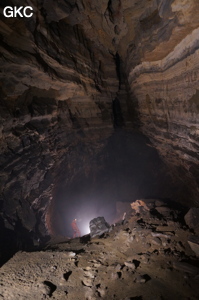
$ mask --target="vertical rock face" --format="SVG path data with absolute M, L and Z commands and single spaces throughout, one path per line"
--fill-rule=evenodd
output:
M 52 198 L 52 193 L 56 179 L 62 177 L 63 172 L 70 178 L 89 165 L 88 158 L 93 150 L 95 153 L 96 140 L 109 136 L 112 131 L 113 125 L 112 102 L 118 89 L 118 79 L 115 61 L 115 54 L 108 49 L 103 43 L 103 33 L 93 29 L 92 22 L 87 14 L 87 9 L 81 1 L 65 1 L 58 3 L 54 1 L 29 1 L 34 9 L 34 16 L 29 19 L 15 18 L 7 19 L 1 15 L 1 72 L 0 76 L 1 84 L 0 89 L 1 93 L 0 104 L 1 168 L 1 204 L 3 213 L 1 216 L 6 223 L 6 227 L 12 229 L 23 225 L 29 231 L 36 227 L 42 235 L 46 235 L 46 227 L 43 225 L 48 223 L 47 209 Z M 10 1 L 10 5 L 23 5 L 20 1 Z M 95 20 L 99 23 L 100 12 L 98 12 Z M 87 130 L 94 132 L 86 134 Z M 24 5 L 28 4 L 24 0 Z M 85 148 L 85 152 L 80 150 Z
M 150 138 L 153 144 L 170 167 L 192 190 L 191 200 L 197 204 L 198 191 L 198 134 L 199 92 L 197 84 L 198 80 L 198 30 L 199 23 L 196 12 L 199 7 L 198 1 L 162 0 L 141 1 L 119 0 L 88 1 L 84 0 L 71 1 L 14 1 L 10 0 L 8 5 L 32 5 L 34 13 L 32 18 L 13 18 L 7 19 L 0 13 L 1 52 L 0 95 L 0 136 L 1 140 L 0 175 L 1 180 L 0 203 L 2 212 L 0 218 L 6 228 L 11 229 L 25 227 L 27 233 L 35 230 L 44 237 L 46 234 L 46 226 L 50 227 L 48 208 L 53 196 L 53 191 L 58 181 L 65 177 L 64 181 L 70 183 L 77 174 L 82 172 L 87 173 L 93 157 L 104 147 L 105 139 L 111 135 L 114 126 L 131 126 L 133 122 L 140 125 L 142 132 Z M 1 13 L 5 4 L 1 3 Z
M 132 49 L 128 48 L 129 52 L 127 58 L 129 82 L 133 93 L 133 100 L 137 106 L 142 130 L 151 140 L 153 144 L 170 167 L 186 185 L 189 185 L 192 192 L 192 199 L 198 206 L 199 178 L 198 168 L 199 160 L 199 141 L 198 137 L 199 131 L 198 89 L 199 63 L 198 59 L 199 49 L 199 22 L 194 13 L 198 8 L 198 1 L 175 1 L 159 1 L 163 3 L 149 12 L 140 20 L 139 29 L 136 36 L 137 42 Z

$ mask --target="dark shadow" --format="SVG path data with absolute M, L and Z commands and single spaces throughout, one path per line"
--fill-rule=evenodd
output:
M 121 278 L 122 274 L 122 272 L 117 272 L 118 276 L 118 278 Z
M 138 268 L 140 264 L 140 261 L 134 259 L 133 262 L 136 268 Z
M 57 288 L 58 287 L 49 281 L 44 281 L 43 283 L 47 286 L 48 286 L 50 290 L 48 294 L 50 298 L 51 296 L 52 298 L 52 296 L 54 292 Z
M 80 242 L 84 244 L 88 243 L 91 239 L 90 236 L 90 234 L 86 235 L 85 235 L 80 238 Z
M 146 281 L 146 282 L 152 279 L 151 278 L 148 274 L 144 274 L 146 275 L 143 275 L 143 277 Z
M 113 100 L 112 104 L 112 108 L 114 121 L 114 126 L 115 128 L 120 127 L 122 127 L 124 124 L 124 120 L 122 114 L 122 112 L 119 99 L 117 97 Z
M 66 281 L 68 281 L 69 278 L 72 273 L 72 271 L 69 271 L 65 273 L 64 272 L 63 276 Z

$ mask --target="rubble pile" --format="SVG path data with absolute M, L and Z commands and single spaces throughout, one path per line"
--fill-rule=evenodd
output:
M 60 299 L 81 300 L 110 299 L 123 300 L 135 299 L 144 300 L 162 300 L 166 299 L 185 300 L 199 300 L 199 292 L 198 288 L 199 276 L 198 237 L 196 232 L 186 224 L 183 211 L 161 200 L 148 199 L 150 200 L 138 200 L 131 205 L 132 210 L 127 214 L 125 219 L 109 227 L 108 231 L 99 234 L 92 238 L 88 236 L 64 241 L 54 244 L 49 244 L 45 250 L 31 253 L 19 252 L 3 266 L 0 269 L 0 299 L 6 300 L 17 299 L 23 300 L 28 299 Z

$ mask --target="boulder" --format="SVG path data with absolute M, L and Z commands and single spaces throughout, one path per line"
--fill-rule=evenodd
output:
M 197 256 L 199 257 L 199 236 L 191 236 L 190 238 L 189 236 L 188 242 L 191 248 L 194 252 L 196 255 Z
M 90 233 L 91 237 L 99 236 L 100 235 L 108 231 L 109 231 L 110 226 L 106 221 L 104 218 L 105 217 L 99 217 L 92 219 L 89 224 L 90 229 Z
M 192 208 L 191 207 L 187 213 L 184 218 L 185 222 L 189 228 L 193 229 L 195 232 L 199 233 L 199 208 L 193 207 Z
M 157 209 L 155 210 L 159 212 L 158 213 L 162 215 L 164 217 L 170 217 L 171 215 L 171 209 L 169 207 L 165 206 L 162 206 L 154 208 Z
M 131 207 L 135 212 L 136 213 L 142 213 L 148 211 L 150 211 L 150 209 L 145 202 L 146 201 L 140 200 L 136 200 L 136 201 L 131 203 Z

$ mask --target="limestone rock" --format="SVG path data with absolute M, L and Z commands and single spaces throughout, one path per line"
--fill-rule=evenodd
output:
M 191 207 L 187 213 L 184 218 L 186 223 L 187 224 L 189 228 L 193 229 L 196 233 L 199 233 L 199 210 L 198 206 L 197 208 L 192 207 L 192 209 Z
M 195 252 L 196 256 L 198 256 L 199 258 L 199 236 L 191 236 L 188 240 L 188 242 L 192 250 Z
M 136 268 L 134 263 L 130 262 L 124 262 L 125 266 L 126 266 L 131 269 L 134 270 L 136 269 L 134 268 Z
M 171 215 L 171 209 L 169 207 L 165 206 L 161 206 L 159 207 L 154 208 L 159 212 L 157 213 L 159 213 L 165 217 L 170 217 Z
M 121 264 L 117 264 L 116 268 L 115 266 L 115 271 L 117 272 L 121 270 L 122 266 Z
M 162 246 L 162 242 L 160 238 L 156 237 L 154 237 L 151 241 L 152 244 L 160 246 L 161 244 Z
M 148 211 L 150 210 L 146 204 L 143 200 L 136 200 L 135 202 L 131 203 L 131 207 L 134 211 L 135 210 L 136 213 L 139 213 L 143 211 Z
M 66 239 L 58 239 L 53 241 L 45 251 L 25 252 L 19 252 L 0 268 L 0 298 L 13 300 L 18 299 L 63 299 L 67 298 L 71 300 L 80 299 L 96 299 L 100 298 L 111 299 L 139 298 L 146 299 L 174 299 L 179 300 L 187 298 L 187 294 L 192 299 L 198 299 L 199 294 L 198 285 L 199 270 L 198 266 L 199 258 L 193 256 L 193 253 L 187 243 L 187 237 L 190 233 L 188 229 L 182 227 L 178 220 L 175 227 L 175 221 L 168 223 L 177 229 L 176 234 L 170 235 L 153 231 L 159 226 L 165 225 L 165 218 L 160 216 L 157 220 L 153 215 L 149 218 L 147 214 L 143 214 L 141 219 L 133 214 L 128 219 L 128 226 L 123 224 L 115 226 L 109 234 L 96 237 L 92 240 Z M 152 244 L 152 240 L 158 238 L 159 245 L 159 238 L 166 243 L 156 246 Z M 129 245 L 129 237 L 133 234 L 139 237 L 138 241 L 134 240 Z M 145 249 L 146 242 L 151 242 L 151 248 Z M 157 233 L 161 237 L 155 236 Z M 153 224 L 153 228 L 149 227 Z
M 90 278 L 84 278 L 83 281 L 82 281 L 85 286 L 91 287 L 93 284 L 93 280 Z
M 89 225 L 90 229 L 90 233 L 91 237 L 93 237 L 101 235 L 104 233 L 109 231 L 110 227 L 110 225 L 105 221 L 104 217 L 98 217 L 90 221 Z
M 113 281 L 118 279 L 119 277 L 119 276 L 118 272 L 113 272 L 115 273 L 111 273 L 111 278 Z

